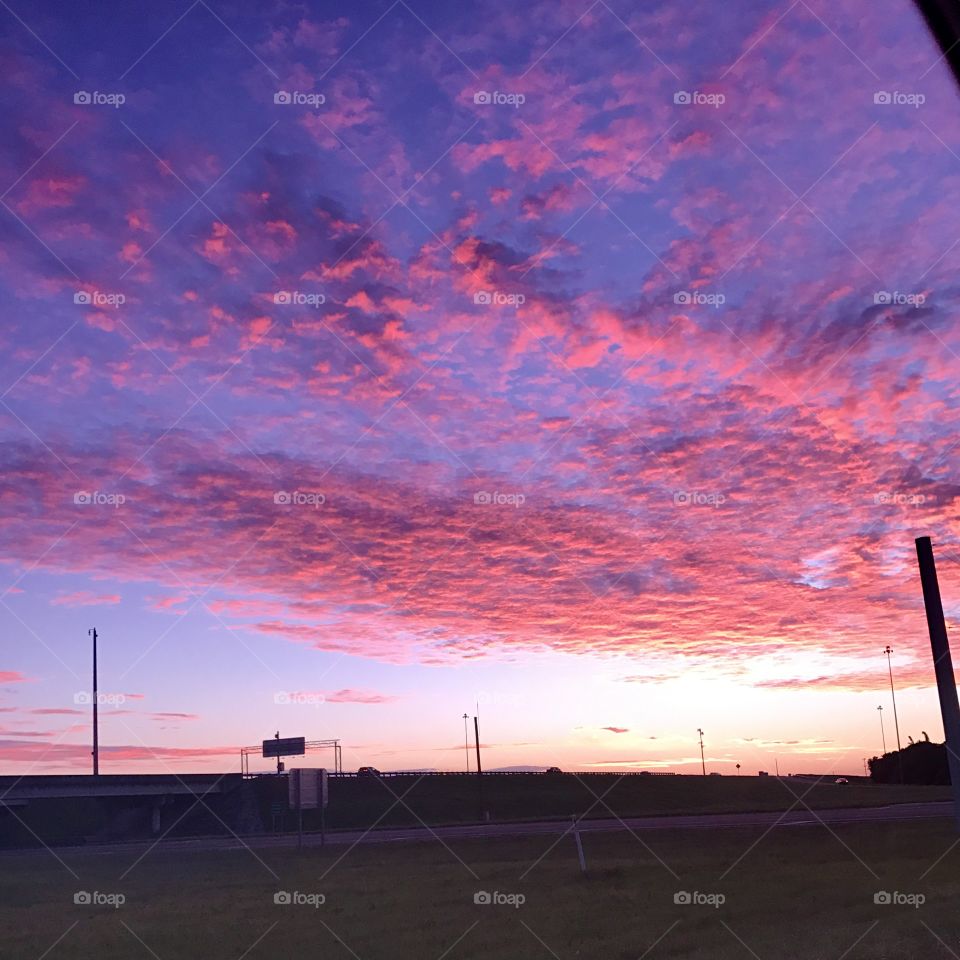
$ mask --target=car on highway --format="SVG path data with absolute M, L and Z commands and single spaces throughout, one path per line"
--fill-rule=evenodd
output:
M 545 774 L 559 774 L 563 772 L 559 767 L 553 766 L 546 769 Z
M 364 777 L 367 776 L 376 777 L 380 776 L 380 771 L 376 768 L 372 766 L 360 766 L 357 772 L 358 776 Z
M 844 784 L 848 784 L 849 780 L 844 777 L 839 777 L 835 779 L 834 783 L 839 785 Z

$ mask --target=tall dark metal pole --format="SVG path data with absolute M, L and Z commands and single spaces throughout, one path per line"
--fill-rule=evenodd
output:
M 883 747 L 884 756 L 887 752 L 885 741 L 885 733 L 882 713 L 883 709 L 882 705 L 878 705 L 877 709 L 879 713 L 880 719 L 881 730 Z
M 485 815 L 483 792 L 483 784 L 482 769 L 480 757 L 479 729 L 478 722 L 478 717 L 474 715 L 475 743 L 477 767 L 478 808 L 480 819 L 484 819 Z
M 99 749 L 98 726 L 98 681 L 97 658 L 97 633 L 96 628 L 92 628 L 87 632 L 92 638 L 93 659 L 92 672 L 92 709 L 93 731 L 93 747 L 92 751 L 93 763 L 93 776 L 99 776 Z
M 704 753 L 703 737 L 703 733 L 702 729 L 698 728 L 698 731 L 700 739 L 700 747 L 702 763 L 702 770 L 703 776 L 706 776 Z
M 482 775 L 482 771 L 480 755 L 479 734 L 478 717 L 474 716 L 475 738 L 476 755 L 477 767 L 477 771 L 478 775 Z
M 894 714 L 896 739 L 897 741 L 898 759 L 900 778 L 900 782 L 903 783 L 903 772 L 902 757 L 897 715 L 891 660 L 892 649 L 888 644 L 884 650 L 888 659 L 888 667 Z
M 960 51 L 957 44 L 960 39 L 960 11 L 953 0 L 915 0 L 917 6 L 920 10 L 943 52 L 943 57 L 948 63 L 956 79 L 960 80 Z
M 929 537 L 916 538 L 916 546 L 929 633 L 936 677 L 950 773 L 954 799 L 955 817 L 960 830 L 960 708 L 942 605 L 931 541 Z

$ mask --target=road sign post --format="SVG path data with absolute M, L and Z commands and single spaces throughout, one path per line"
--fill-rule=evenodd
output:
M 298 848 L 302 848 L 303 838 L 303 809 L 321 809 L 321 845 L 325 845 L 325 811 L 328 801 L 328 777 L 326 769 L 304 768 L 295 768 L 288 772 L 288 803 L 291 809 L 296 809 L 298 816 Z

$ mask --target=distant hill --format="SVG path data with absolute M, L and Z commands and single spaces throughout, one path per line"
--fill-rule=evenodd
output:
M 502 772 L 502 773 L 521 772 L 536 772 L 540 773 L 545 772 L 548 768 L 544 766 L 519 765 L 513 766 L 495 768 L 485 772 L 493 773 Z

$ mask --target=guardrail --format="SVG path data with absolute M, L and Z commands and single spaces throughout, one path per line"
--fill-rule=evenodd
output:
M 533 776 L 537 777 L 565 775 L 569 776 L 612 777 L 657 776 L 688 776 L 669 771 L 629 771 L 625 772 L 607 771 L 561 771 L 557 773 L 549 773 L 545 771 L 503 771 L 491 770 L 483 772 L 482 777 L 501 776 Z M 363 779 L 409 777 L 476 777 L 476 771 L 378 771 L 374 774 L 370 773 L 362 774 L 355 772 L 328 772 L 329 778 L 358 778 Z M 277 772 L 265 771 L 258 773 L 250 773 L 249 777 L 277 777 Z

